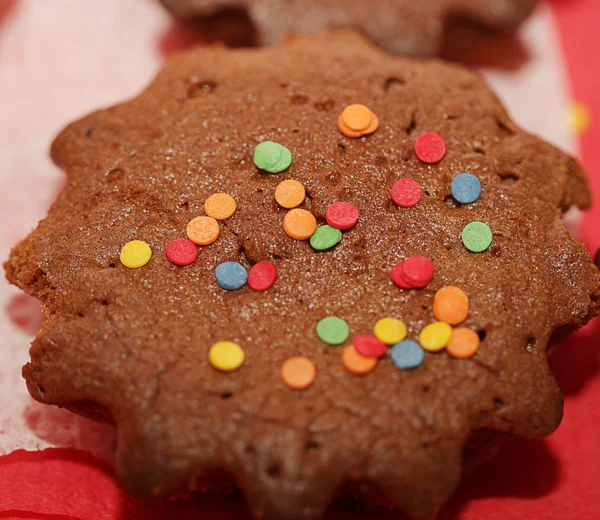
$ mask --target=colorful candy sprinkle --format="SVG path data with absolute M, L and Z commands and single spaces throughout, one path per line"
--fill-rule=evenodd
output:
M 284 384 L 291 389 L 300 390 L 306 389 L 308 387 L 314 382 L 316 375 L 316 367 L 308 358 L 300 356 L 289 358 L 282 364 L 281 371 L 281 377 Z
M 451 188 L 452 195 L 456 201 L 462 204 L 470 204 L 476 201 L 480 197 L 482 190 L 481 183 L 478 178 L 471 174 L 465 173 L 461 173 L 452 181 Z
M 338 118 L 338 128 L 343 135 L 352 138 L 357 138 L 371 134 L 377 130 L 379 126 L 379 120 L 375 114 L 367 107 L 361 104 L 354 104 L 346 107 Z
M 356 225 L 359 217 L 358 209 L 352 204 L 345 202 L 336 202 L 330 205 L 329 205 L 326 211 L 326 220 L 329 226 L 342 230 L 346 230 L 351 228 Z
M 452 332 L 451 326 L 444 322 L 437 322 L 427 325 L 421 332 L 419 338 L 420 345 L 426 350 L 434 352 L 442 350 L 447 345 L 451 338 Z
M 488 225 L 481 222 L 471 222 L 463 229 L 462 236 L 462 240 L 465 246 L 469 251 L 477 253 L 482 252 L 488 249 L 492 242 L 493 238 L 492 232 Z
M 284 180 L 276 186 L 275 197 L 277 203 L 284 208 L 289 209 L 294 208 L 301 204 L 304 201 L 306 194 L 304 186 L 299 182 L 295 180 Z
M 403 208 L 407 208 L 414 207 L 422 199 L 422 190 L 420 185 L 415 180 L 405 178 L 399 180 L 394 183 L 391 189 L 391 196 L 394 203 Z
M 469 312 L 469 299 L 466 293 L 460 288 L 453 286 L 445 286 L 437 291 L 434 298 L 433 309 L 434 315 L 438 321 L 447 323 L 453 326 L 457 325 L 463 322 L 467 319 Z
M 384 343 L 375 337 L 367 335 L 359 335 L 354 337 L 352 343 L 357 353 L 362 356 L 368 358 L 379 358 L 386 354 L 387 348 Z
M 324 342 L 330 345 L 339 345 L 345 342 L 348 338 L 350 333 L 348 324 L 343 319 L 333 316 L 328 316 L 319 321 L 316 327 L 316 332 L 319 338 Z
M 417 289 L 426 287 L 430 283 L 435 271 L 433 263 L 428 258 L 420 256 L 413 256 L 398 264 L 392 268 L 391 277 L 393 283 L 399 287 L 406 289 Z
M 236 209 L 236 203 L 234 198 L 228 194 L 224 193 L 217 193 L 208 197 L 204 205 L 205 214 L 217 220 L 224 220 L 232 216 Z
M 215 270 L 215 277 L 220 287 L 226 290 L 237 290 L 244 286 L 247 282 L 248 278 L 248 274 L 245 268 L 239 262 L 224 262 L 219 264 Z
M 124 245 L 120 253 L 120 260 L 123 265 L 129 268 L 139 268 L 147 264 L 150 260 L 152 256 L 152 252 L 150 246 L 145 242 L 138 240 L 133 240 Z
M 378 339 L 387 345 L 392 345 L 401 341 L 407 336 L 407 326 L 400 320 L 388 317 L 378 320 L 374 328 L 374 334 Z
M 414 147 L 415 152 L 418 158 L 423 162 L 427 164 L 435 164 L 442 160 L 446 153 L 446 144 L 443 138 L 438 134 L 434 132 L 429 132 L 423 134 L 417 138 Z
M 319 251 L 328 249 L 338 244 L 342 239 L 342 232 L 338 229 L 332 227 L 328 225 L 324 225 L 319 227 L 318 227 L 310 239 L 310 244 L 314 249 Z
M 289 149 L 278 143 L 269 141 L 265 141 L 256 146 L 253 159 L 255 164 L 259 169 L 272 173 L 278 173 L 287 169 L 292 164 L 292 155 Z
M 243 364 L 245 357 L 244 353 L 240 346 L 235 343 L 228 341 L 220 341 L 214 344 L 213 344 L 209 351 L 209 361 L 212 366 L 221 371 L 228 372 L 236 370 Z
M 307 240 L 313 235 L 317 227 L 317 222 L 315 217 L 307 210 L 295 208 L 291 210 L 285 215 L 283 224 L 284 230 L 289 237 L 299 240 Z
M 198 245 L 206 246 L 216 241 L 220 233 L 218 222 L 213 217 L 201 216 L 193 219 L 186 225 L 186 232 L 189 239 L 194 243 Z
M 248 284 L 253 290 L 260 291 L 268 290 L 275 283 L 277 276 L 276 268 L 270 261 L 260 261 L 251 268 L 248 274 Z
M 191 264 L 198 258 L 198 250 L 195 244 L 187 238 L 179 238 L 170 241 L 166 247 L 166 255 L 169 261 L 178 266 L 186 266 Z
M 578 102 L 573 102 L 569 108 L 567 115 L 571 130 L 580 135 L 584 133 L 590 126 L 592 118 L 591 115 L 590 110 L 585 104 Z
M 343 350 L 342 357 L 342 362 L 345 369 L 355 375 L 364 375 L 372 371 L 376 366 L 377 362 L 377 358 L 367 358 L 360 355 L 355 349 L 353 345 L 349 345 Z
M 395 344 L 390 353 L 394 365 L 399 369 L 415 369 L 423 363 L 425 356 L 425 352 L 418 343 L 412 340 L 405 340 Z
M 449 354 L 454 357 L 462 359 L 471 357 L 475 355 L 480 345 L 480 339 L 477 333 L 470 329 L 462 327 L 462 328 L 453 329 L 451 338 L 446 348 Z

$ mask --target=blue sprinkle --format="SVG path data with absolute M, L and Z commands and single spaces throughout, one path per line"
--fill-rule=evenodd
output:
M 240 264 L 236 262 L 225 262 L 218 265 L 215 271 L 215 275 L 217 282 L 221 288 L 228 290 L 236 290 L 241 288 L 247 283 L 248 275 L 246 269 Z
M 481 184 L 478 178 L 471 174 L 464 173 L 457 176 L 453 181 L 451 187 L 452 195 L 456 201 L 462 204 L 469 204 L 475 202 L 480 197 L 482 190 Z
M 412 340 L 404 340 L 394 345 L 394 346 L 391 350 L 390 354 L 395 366 L 399 369 L 411 369 L 420 366 L 424 360 L 425 353 L 421 346 L 416 342 Z

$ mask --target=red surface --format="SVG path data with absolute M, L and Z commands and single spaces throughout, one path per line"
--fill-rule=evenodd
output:
M 434 132 L 428 132 L 418 137 L 415 143 L 414 148 L 417 157 L 423 162 L 429 164 L 434 164 L 442 160 L 446 152 L 446 145 L 444 139 L 438 134 Z
M 600 423 L 600 319 L 570 338 L 551 358 L 551 364 L 566 398 L 564 420 L 559 430 L 545 441 L 517 441 L 505 446 L 498 457 L 464 480 L 455 497 L 441 515 L 442 520 L 562 520 L 566 519 L 589 520 L 600 518 L 600 448 L 597 440 Z M 0 458 L 0 519 L 13 518 L 65 520 L 69 519 L 172 520 L 202 519 L 219 520 L 245 520 L 249 518 L 239 496 L 223 498 L 200 495 L 174 502 L 144 503 L 124 495 L 117 487 L 109 469 L 88 455 L 74 450 L 54 449 L 36 453 L 17 452 Z M 600 245 L 600 147 L 600 69 L 594 48 L 600 44 L 600 2 L 596 0 L 556 0 L 551 3 L 557 14 L 573 85 L 574 98 L 588 106 L 593 114 L 592 126 L 581 139 L 583 161 L 591 175 L 597 208 L 584 218 L 583 237 L 593 251 Z M 401 516 L 382 510 L 362 510 L 353 505 L 336 504 L 328 518 L 344 520 L 366 519 L 391 520 Z
M 414 206 L 422 199 L 422 190 L 420 185 L 415 180 L 405 178 L 404 179 L 400 179 L 393 184 L 391 190 L 391 196 L 394 203 L 403 208 L 409 208 Z
M 260 261 L 249 270 L 248 277 L 248 285 L 253 289 L 257 291 L 264 291 L 269 289 L 275 282 L 277 277 L 277 273 L 275 265 L 268 261 Z

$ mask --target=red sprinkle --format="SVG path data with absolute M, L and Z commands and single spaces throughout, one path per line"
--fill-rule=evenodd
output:
M 359 216 L 358 209 L 352 204 L 344 202 L 335 202 L 328 207 L 326 211 L 326 218 L 328 225 L 336 229 L 345 230 L 350 228 L 357 224 Z
M 191 264 L 198 258 L 198 248 L 193 242 L 186 238 L 178 238 L 169 242 L 166 248 L 166 256 L 172 263 L 178 266 L 186 266 Z
M 393 267 L 391 273 L 391 278 L 394 284 L 405 289 L 416 289 L 426 287 L 430 282 L 435 271 L 433 263 L 427 258 L 420 256 L 413 256 Z
M 399 180 L 394 183 L 391 189 L 391 197 L 395 204 L 404 208 L 409 208 L 414 206 L 421 200 L 422 194 L 422 190 L 419 184 L 415 180 L 405 178 Z
M 367 335 L 359 335 L 354 338 L 352 343 L 357 353 L 366 358 L 379 358 L 386 354 L 387 348 L 385 344 L 375 337 Z
M 434 132 L 428 132 L 418 137 L 415 143 L 414 148 L 417 157 L 423 162 L 429 164 L 434 164 L 442 160 L 446 153 L 446 144 L 443 138 L 438 134 Z
M 393 267 L 390 274 L 392 279 L 393 283 L 399 287 L 406 289 L 412 289 L 413 287 L 411 282 L 405 277 L 404 272 L 404 263 L 399 263 Z
M 272 287 L 277 277 L 276 267 L 270 261 L 260 261 L 249 270 L 248 277 L 248 285 L 253 289 L 257 291 L 265 291 Z

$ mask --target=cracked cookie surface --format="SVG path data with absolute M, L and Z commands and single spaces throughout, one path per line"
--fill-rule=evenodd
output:
M 287 33 L 311 33 L 335 27 L 356 28 L 377 44 L 390 52 L 421 57 L 438 55 L 442 52 L 447 29 L 453 23 L 472 22 L 489 30 L 504 31 L 514 29 L 530 15 L 538 0 L 378 0 L 375 6 L 372 0 L 160 0 L 164 5 L 179 18 L 191 21 L 200 27 L 204 35 L 211 39 L 224 40 L 233 45 L 270 45 L 280 41 Z
M 388 56 L 353 33 L 338 31 L 317 36 L 292 38 L 274 49 L 234 50 L 207 47 L 174 56 L 147 90 L 131 101 L 89 115 L 66 128 L 53 143 L 52 157 L 67 172 L 68 184 L 37 229 L 13 250 L 5 266 L 9 280 L 42 299 L 47 319 L 33 343 L 24 375 L 33 398 L 88 413 L 108 413 L 118 428 L 117 474 L 125 488 L 148 497 L 198 487 L 224 475 L 238 482 L 257 518 L 318 519 L 340 486 L 368 484 L 415 518 L 434 514 L 453 491 L 461 476 L 462 450 L 473 431 L 492 430 L 528 437 L 546 436 L 556 428 L 562 415 L 562 397 L 546 361 L 546 348 L 555 329 L 578 328 L 598 312 L 600 275 L 583 246 L 573 241 L 561 222 L 561 213 L 573 205 L 585 208 L 590 202 L 585 175 L 570 157 L 516 127 L 481 78 L 463 68 L 435 61 L 419 62 Z M 340 347 L 327 346 L 316 337 L 315 324 L 326 315 L 339 316 L 348 322 L 352 335 L 370 333 L 377 320 L 388 315 L 403 319 L 412 339 L 431 321 L 434 291 L 445 285 L 460 285 L 470 297 L 471 310 L 465 325 L 484 337 L 476 357 L 459 361 L 443 353 L 427 353 L 422 367 L 400 372 L 386 356 L 371 373 L 359 378 L 343 369 Z M 323 253 L 285 235 L 282 225 L 285 212 L 274 200 L 275 187 L 286 178 L 302 182 L 308 195 L 302 206 L 323 223 L 327 207 L 336 200 L 353 203 L 361 218 L 336 247 Z M 168 241 L 185 235 L 187 221 L 201 214 L 205 199 L 218 191 L 233 195 L 237 211 L 222 223 L 219 240 L 201 249 L 195 264 L 182 268 L 169 263 L 164 252 Z M 216 284 L 214 271 L 219 262 L 238 261 L 247 267 L 264 259 L 276 264 L 279 278 L 269 291 L 224 291 Z M 402 290 L 390 282 L 390 267 L 413 254 L 431 258 L 436 273 L 425 290 Z M 365 103 L 381 120 L 376 133 L 359 139 L 345 138 L 336 127 L 340 112 L 351 103 Z M 312 359 L 318 372 L 314 383 L 303 392 L 287 389 L 279 378 L 282 361 L 298 354 Z M 257 170 L 252 159 L 257 143 L 270 139 L 292 151 L 293 163 L 285 172 L 273 175 Z M 234 373 L 219 373 L 208 363 L 209 346 L 222 339 L 236 342 L 245 350 L 245 364 Z M 457 207 L 449 196 L 452 179 L 466 170 L 479 177 L 484 191 L 476 203 Z M 419 162 L 412 149 L 417 136 L 430 131 L 439 133 L 448 145 L 445 157 L 435 166 Z M 493 245 L 480 255 L 467 252 L 460 239 L 462 228 L 474 219 L 487 223 L 493 231 Z M 398 208 L 389 200 L 392 183 L 404 176 L 415 180 L 423 187 L 423 199 L 413 208 Z M 149 243 L 154 255 L 145 267 L 129 270 L 118 262 L 122 246 L 133 239 Z

